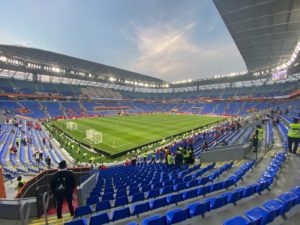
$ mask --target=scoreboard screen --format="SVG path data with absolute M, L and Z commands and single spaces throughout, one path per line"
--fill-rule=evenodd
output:
M 272 74 L 272 80 L 282 80 L 287 78 L 287 72 L 289 71 L 285 70 L 280 70 L 282 71 L 278 71 Z

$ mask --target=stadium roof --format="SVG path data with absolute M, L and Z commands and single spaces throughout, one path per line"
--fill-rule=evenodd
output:
M 247 68 L 249 72 L 259 71 L 276 67 L 289 61 L 299 40 L 300 34 L 300 0 L 235 0 L 213 0 L 216 6 L 231 34 L 246 64 Z
M 21 61 L 25 63 L 35 63 L 39 65 L 60 68 L 65 70 L 76 71 L 84 73 L 87 75 L 91 74 L 94 76 L 100 76 L 103 78 L 108 78 L 108 79 L 112 77 L 117 79 L 126 80 L 145 82 L 162 83 L 166 83 L 160 79 L 129 71 L 110 66 L 97 63 L 73 57 L 61 54 L 43 50 L 32 48 L 15 46 L 5 45 L 0 45 L 0 55 L 8 58 L 17 60 Z M 22 72 L 33 72 L 31 71 L 25 71 L 30 69 L 24 67 Z M 3 67 L 4 65 L 0 66 Z

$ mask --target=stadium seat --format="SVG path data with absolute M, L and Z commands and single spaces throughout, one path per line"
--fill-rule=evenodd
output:
M 92 207 L 90 205 L 86 205 L 86 206 L 77 207 L 75 211 L 75 217 L 81 217 L 85 215 L 92 214 Z
M 256 193 L 257 184 L 252 184 L 250 185 L 245 187 L 244 191 L 243 192 L 243 197 L 245 198 L 250 196 Z
M 200 215 L 204 216 L 205 213 L 209 211 L 209 203 L 207 202 L 198 202 L 191 204 L 187 205 L 187 207 L 186 207 L 189 211 L 190 216 L 192 217 Z
M 115 206 L 116 207 L 120 206 L 124 206 L 124 205 L 128 204 L 128 200 L 127 196 L 122 196 L 124 197 L 117 198 L 115 201 L 114 207 Z
M 211 186 L 209 184 L 208 186 L 204 186 L 199 188 L 197 188 L 197 196 L 205 195 L 204 196 L 208 193 L 211 191 L 210 190 Z
M 168 196 L 167 197 L 167 204 L 174 204 L 174 203 L 176 204 L 181 201 L 182 201 L 182 194 L 178 193 L 179 194 L 175 194 Z
M 233 218 L 228 220 L 224 221 L 223 225 L 250 225 L 250 222 L 246 219 L 245 218 L 240 216 L 237 216 Z M 252 222 L 251 225 L 253 224 Z
M 109 218 L 107 213 L 102 213 L 104 214 L 100 214 L 92 216 L 90 219 L 89 225 L 100 225 L 105 224 L 110 222 Z
M 278 200 L 271 200 L 269 201 L 264 203 L 263 205 L 266 209 L 270 211 L 274 211 L 276 216 L 277 216 L 281 215 L 287 211 L 284 211 L 284 203 Z
M 196 190 L 194 189 L 192 190 L 186 191 L 182 193 L 182 197 L 184 201 L 185 200 L 196 197 Z
M 96 212 L 103 211 L 111 208 L 110 202 L 108 201 L 104 201 L 102 202 L 98 202 L 96 205 Z
M 218 182 L 213 184 L 212 183 L 210 190 L 210 192 L 214 192 L 219 190 L 223 188 L 224 183 L 222 182 Z
M 243 195 L 244 188 L 239 188 L 235 190 L 228 196 L 227 201 L 228 203 L 232 203 L 234 204 L 242 198 L 242 193 Z
M 276 213 L 273 211 L 268 211 L 259 207 L 256 207 L 246 212 L 245 215 L 252 221 L 259 221 L 259 225 L 264 225 L 270 223 L 275 219 Z
M 168 194 L 173 192 L 173 186 L 166 186 L 168 187 L 161 188 L 160 191 L 160 195 L 163 195 Z
M 292 192 L 298 196 L 298 199 L 296 203 L 299 204 L 300 202 L 300 186 L 297 186 L 290 191 Z
M 135 222 L 131 222 L 127 224 L 125 225 L 139 225 L 139 224 Z
M 296 204 L 298 200 L 298 196 L 295 194 L 291 192 L 286 192 L 286 193 L 279 195 L 278 198 L 285 203 L 286 203 L 284 207 L 285 209 L 285 211 L 289 211 L 291 208 L 292 207 Z
M 92 205 L 97 203 L 98 201 L 99 203 L 99 198 L 97 197 L 91 197 L 87 198 L 86 204 L 88 205 Z
M 217 197 L 213 197 L 206 199 L 205 198 L 205 202 L 209 202 L 210 206 L 209 207 L 210 210 L 219 208 L 225 205 L 226 203 L 226 201 L 227 197 L 225 196 L 219 196 Z
M 165 216 L 155 215 L 153 216 L 152 216 L 143 220 L 142 223 L 142 225 L 167 225 Z
M 132 200 L 131 201 L 132 203 L 144 200 L 145 199 L 144 194 L 142 191 L 141 193 L 137 193 L 132 196 Z
M 174 191 L 178 192 L 186 188 L 186 185 L 183 181 L 182 183 L 177 183 L 179 184 L 174 185 Z
M 166 220 L 168 225 L 174 224 L 185 220 L 188 218 L 188 213 L 187 209 L 186 209 L 176 208 L 178 209 L 171 210 L 167 212 L 166 212 L 165 216 L 166 214 Z
M 187 187 L 191 188 L 192 187 L 198 186 L 198 181 L 196 180 L 191 180 L 191 181 L 187 183 Z
M 149 210 L 149 206 L 148 202 L 144 202 L 146 203 L 137 204 L 132 206 L 132 215 L 138 215 L 142 213 L 147 212 Z
M 149 202 L 149 206 L 151 210 L 152 210 L 159 208 L 164 207 L 168 204 L 167 203 L 166 197 L 163 197 L 163 198 L 152 200 Z
M 109 201 L 114 199 L 114 197 L 113 193 L 109 193 L 102 196 L 102 201 Z
M 150 191 L 146 193 L 146 197 L 147 199 L 152 198 L 158 197 L 160 194 L 160 190 L 158 189 L 153 189 L 155 190 L 150 190 Z
M 130 210 L 127 206 L 126 208 L 114 210 L 112 213 L 112 221 L 114 221 L 126 218 L 131 216 Z
M 86 218 L 82 218 L 82 219 L 71 221 L 64 224 L 65 225 L 87 225 L 87 221 Z

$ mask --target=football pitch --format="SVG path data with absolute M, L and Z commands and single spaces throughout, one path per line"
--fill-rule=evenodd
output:
M 146 114 L 142 115 L 119 116 L 107 117 L 88 118 L 72 120 L 72 122 L 77 123 L 77 130 L 71 131 L 66 128 L 66 122 L 69 122 L 70 120 L 53 121 L 54 124 L 75 139 L 86 143 L 91 144 L 86 139 L 86 130 L 93 129 L 102 133 L 102 142 L 93 146 L 107 152 L 112 155 L 118 153 L 149 143 L 190 130 L 216 122 L 224 119 L 224 117 L 215 117 L 199 115 L 188 115 L 166 114 Z

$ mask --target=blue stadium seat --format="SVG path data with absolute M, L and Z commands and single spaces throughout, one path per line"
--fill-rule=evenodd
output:
M 149 202 L 149 206 L 151 210 L 152 210 L 159 208 L 164 207 L 168 204 L 167 203 L 166 197 L 163 197 L 163 198 L 152 200 Z
M 240 216 L 237 216 L 233 218 L 228 220 L 224 221 L 223 225 L 250 225 L 250 222 L 246 219 L 245 218 Z
M 208 186 L 204 186 L 199 188 L 197 188 L 197 196 L 205 195 L 204 196 L 208 193 L 211 191 L 210 190 L 211 186 L 209 184 Z
M 240 188 L 235 190 L 231 193 L 232 194 L 228 196 L 227 201 L 229 203 L 237 204 L 236 203 L 236 201 L 239 201 L 242 197 L 242 193 L 243 195 L 244 188 Z
M 114 221 L 126 218 L 131 216 L 130 210 L 127 206 L 126 208 L 114 210 L 112 213 L 112 221 Z
M 168 194 L 173 192 L 173 186 L 168 186 L 160 189 L 160 194 L 163 195 Z
M 191 188 L 192 187 L 198 186 L 198 181 L 197 180 L 193 180 L 187 183 L 187 187 Z
M 142 225 L 167 225 L 165 216 L 155 215 L 153 216 L 152 216 L 143 220 L 142 223 Z
M 105 201 L 101 202 L 98 202 L 96 205 L 96 212 L 103 211 L 111 208 L 111 205 L 109 201 Z
M 148 202 L 144 202 L 146 203 L 137 204 L 132 206 L 132 215 L 138 215 L 142 213 L 147 212 L 149 210 L 149 206 Z
M 79 217 L 93 213 L 92 212 L 92 207 L 90 205 L 86 205 L 86 206 L 77 207 L 75 211 L 75 217 Z
M 166 212 L 165 216 L 166 214 L 166 220 L 168 225 L 174 224 L 185 220 L 189 217 L 187 209 L 176 208 L 178 209 L 171 210 L 167 212 Z
M 144 192 L 146 192 L 151 190 L 151 185 L 146 185 L 144 186 L 143 186 L 141 190 Z
M 137 193 L 132 196 L 132 200 L 131 201 L 132 203 L 144 200 L 145 199 L 144 194 L 142 191 L 141 193 Z
M 179 192 L 178 194 L 174 194 L 169 196 L 167 196 L 167 204 L 172 204 L 176 203 L 176 204 L 181 201 L 182 201 L 182 196 Z
M 298 196 L 295 194 L 291 192 L 286 192 L 286 193 L 279 195 L 278 198 L 282 201 L 286 203 L 285 208 L 288 211 L 296 204 L 298 200 Z
M 270 211 L 274 211 L 276 215 L 277 216 L 281 215 L 287 211 L 284 211 L 284 203 L 278 200 L 271 200 L 269 201 L 264 203 L 263 205 L 266 209 Z
M 186 191 L 182 193 L 183 200 L 185 200 L 196 197 L 196 190 L 194 189 L 192 190 Z
M 267 182 L 263 182 L 261 183 L 260 183 L 257 185 L 256 192 L 260 194 L 262 194 L 260 193 L 267 189 L 268 185 Z
M 295 203 L 299 204 L 300 202 L 300 186 L 297 186 L 290 191 L 292 192 L 298 196 L 298 201 Z
M 245 215 L 252 221 L 259 221 L 259 225 L 264 225 L 270 223 L 275 219 L 276 213 L 273 211 L 268 211 L 259 207 L 256 207 L 246 212 Z
M 100 225 L 105 224 L 110 222 L 109 218 L 107 213 L 103 213 L 101 214 L 95 215 L 90 218 L 90 220 L 89 225 Z
M 147 199 L 151 198 L 155 198 L 159 196 L 160 194 L 160 190 L 159 189 L 156 189 L 152 190 L 148 191 L 150 192 L 146 192 L 146 197 Z
M 126 190 L 121 190 L 117 192 L 116 195 L 116 199 L 122 197 L 127 196 L 127 194 Z
M 174 191 L 178 192 L 186 188 L 186 185 L 183 181 L 182 183 L 177 183 L 179 184 L 174 185 Z
M 187 210 L 188 208 L 191 217 L 197 216 L 200 215 L 204 216 L 205 213 L 209 211 L 209 203 L 207 202 L 198 202 L 191 204 L 187 205 Z
M 248 197 L 256 193 L 257 184 L 253 184 L 246 186 L 244 191 L 243 192 L 243 197 L 245 197 L 243 198 Z
M 92 205 L 97 203 L 98 201 L 99 203 L 99 198 L 97 197 L 89 197 L 88 199 L 87 197 L 86 204 L 88 205 Z
M 132 195 L 140 192 L 138 187 L 136 187 L 129 190 L 129 195 Z
M 220 190 L 223 188 L 224 183 L 221 181 L 222 182 L 218 182 L 211 185 L 210 192 L 212 192 Z
M 115 201 L 114 207 L 115 205 L 115 207 L 127 205 L 128 203 L 128 197 L 127 196 L 124 196 L 119 198 L 118 197 Z
M 65 225 L 87 225 L 87 221 L 86 218 L 82 218 L 82 219 L 71 221 L 64 224 Z
M 225 196 L 219 196 L 217 197 L 213 197 L 206 199 L 205 198 L 205 202 L 209 202 L 210 206 L 209 208 L 210 210 L 219 208 L 225 205 L 226 203 L 226 201 L 227 197 Z
M 107 201 L 108 200 L 109 201 L 114 199 L 114 197 L 113 193 L 109 193 L 102 196 L 102 201 Z

